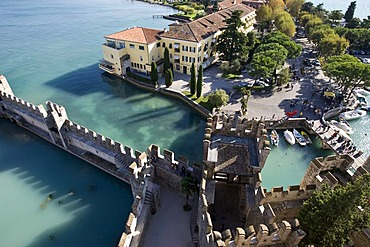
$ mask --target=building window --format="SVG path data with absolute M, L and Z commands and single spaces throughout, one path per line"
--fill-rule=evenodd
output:
M 140 61 L 143 61 L 143 59 L 141 55 L 140 57 Z
M 115 48 L 115 41 L 107 40 L 107 45 L 110 47 Z
M 158 58 L 160 58 L 160 54 L 158 52 Z
M 160 47 L 160 43 L 159 41 L 156 45 L 156 47 Z
M 184 46 L 183 44 L 182 49 L 182 51 L 186 51 L 187 53 L 188 49 L 188 46 Z
M 190 62 L 195 63 L 195 58 L 194 57 L 190 57 Z
M 162 47 L 165 47 L 166 46 L 164 41 L 162 44 Z
M 196 48 L 194 47 L 190 47 L 190 52 L 196 53 L 195 52 Z
M 179 43 L 175 43 L 174 46 L 174 51 L 176 52 L 180 52 L 180 44 Z
M 152 56 L 152 61 L 154 61 L 154 56 Z
M 169 49 L 172 49 L 172 43 L 169 44 Z
M 145 65 L 143 66 L 144 70 L 146 70 L 146 66 Z
M 119 42 L 119 47 L 120 49 L 125 48 L 125 43 L 123 42 Z
M 139 46 L 139 50 L 144 50 L 144 46 Z
M 134 63 L 132 61 L 131 63 L 131 67 L 134 67 Z
M 141 63 L 140 65 L 140 69 L 143 69 L 143 67 Z
M 170 56 L 170 59 L 172 59 L 172 54 L 168 55 Z
M 114 59 L 114 56 L 111 54 L 110 53 L 110 58 L 113 59 Z
M 178 64 L 176 64 L 176 70 L 180 70 L 180 65 Z
M 201 46 L 198 47 L 198 52 L 202 51 L 201 50 Z
M 184 56 L 182 56 L 182 60 L 184 63 Z
M 133 49 L 135 49 L 135 45 L 134 44 L 130 44 L 130 48 Z

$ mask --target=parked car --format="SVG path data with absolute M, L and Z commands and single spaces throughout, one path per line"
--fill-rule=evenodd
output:
M 269 87 L 269 86 L 270 85 L 265 82 L 261 80 L 256 80 L 253 85 L 254 86 L 256 86 Z

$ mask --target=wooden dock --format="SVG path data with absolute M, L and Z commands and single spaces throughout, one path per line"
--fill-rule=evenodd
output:
M 347 138 L 346 137 L 342 137 L 343 141 L 342 142 L 338 142 L 334 139 L 337 137 L 333 138 L 332 137 L 335 132 L 334 128 L 329 127 L 329 128 L 323 125 L 320 120 L 315 120 L 314 122 L 313 120 L 312 130 L 321 140 L 324 148 L 328 148 L 335 152 L 337 155 L 341 155 L 345 154 L 350 155 L 354 160 L 354 164 L 353 162 L 352 166 L 356 171 L 358 167 L 365 165 L 366 159 L 362 156 L 362 152 L 361 150 L 357 150 L 353 153 L 349 152 L 341 151 L 343 149 L 341 147 L 344 142 Z M 341 136 L 340 132 L 339 134 L 338 132 L 337 136 Z M 353 144 L 352 140 L 349 144 Z

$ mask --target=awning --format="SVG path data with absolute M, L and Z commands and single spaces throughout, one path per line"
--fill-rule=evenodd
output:
M 324 96 L 329 97 L 335 98 L 334 97 L 336 96 L 334 92 L 324 92 Z
M 99 62 L 106 65 L 113 66 L 114 66 L 114 63 L 112 63 L 103 59 L 100 59 Z

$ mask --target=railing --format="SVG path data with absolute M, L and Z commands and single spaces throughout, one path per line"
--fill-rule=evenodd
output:
M 115 69 L 111 67 L 106 66 L 108 65 L 103 64 L 99 64 L 99 68 L 109 73 L 114 73 L 115 71 Z

